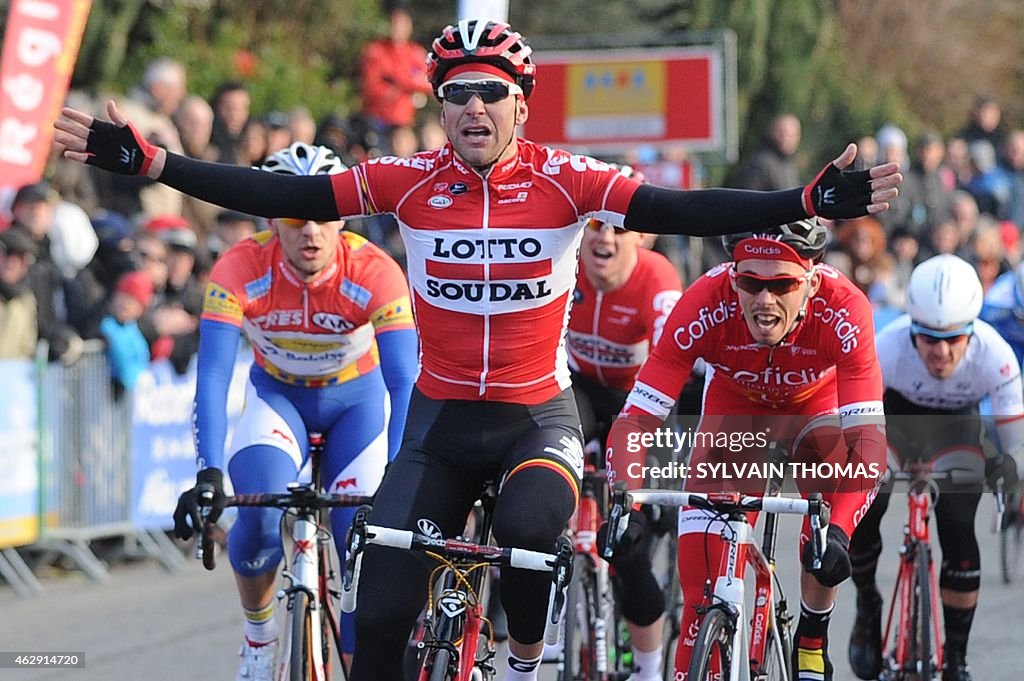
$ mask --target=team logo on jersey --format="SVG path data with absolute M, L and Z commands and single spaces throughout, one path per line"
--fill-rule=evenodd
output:
M 365 288 L 346 278 L 339 287 L 339 292 L 345 297 L 357 304 L 361 308 L 365 310 L 372 297 L 371 292 Z
M 573 304 L 580 304 L 583 302 L 584 298 L 583 292 L 578 287 L 573 290 Z
M 842 353 L 847 353 L 858 347 L 858 339 L 861 328 L 850 320 L 850 312 L 846 307 L 838 308 L 832 308 L 824 297 L 818 296 L 812 300 L 811 305 L 813 317 L 820 319 L 822 323 L 833 329 L 841 344 Z
M 313 323 L 322 328 L 337 333 L 345 333 L 355 328 L 355 324 L 347 320 L 340 315 L 324 312 L 318 312 L 313 315 L 312 319 Z
M 444 182 L 439 182 L 434 184 L 433 189 L 434 193 L 439 193 L 444 191 L 448 189 L 450 183 Z
M 695 342 L 701 339 L 713 328 L 726 322 L 736 311 L 738 303 L 734 301 L 730 303 L 722 300 L 714 307 L 704 306 L 699 309 L 697 317 L 684 326 L 677 327 L 673 335 L 675 341 L 682 351 L 689 350 Z
M 525 203 L 528 197 L 528 191 L 521 191 L 514 197 L 500 199 L 496 202 L 500 205 L 516 203 Z
M 203 305 L 203 313 L 226 316 L 233 319 L 240 320 L 243 315 L 242 309 L 236 297 L 229 291 L 218 284 L 211 282 L 207 285 L 206 295 Z
M 452 184 L 449 191 L 453 195 L 459 195 L 467 193 L 469 189 L 467 184 L 463 182 L 457 182 Z
M 453 202 L 451 197 L 444 195 L 435 195 L 428 200 L 428 205 L 436 209 L 443 209 L 451 206 Z

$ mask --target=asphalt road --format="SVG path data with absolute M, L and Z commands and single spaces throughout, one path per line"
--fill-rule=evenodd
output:
M 236 671 L 236 656 L 241 637 L 241 616 L 227 560 L 212 574 L 191 560 L 180 573 L 171 574 L 151 560 L 114 565 L 110 583 L 96 584 L 77 572 L 41 574 L 45 594 L 31 599 L 19 599 L 10 587 L 0 582 L 0 651 L 73 651 L 85 654 L 84 669 L 0 669 L 0 680 L 35 681 L 101 681 L 124 680 L 164 681 L 233 679 Z M 978 524 L 984 571 L 980 607 L 976 617 L 969 657 L 976 680 L 983 681 L 1009 681 L 1024 678 L 1024 583 L 1003 586 L 997 569 L 998 549 L 996 536 L 987 533 L 992 499 L 986 496 L 979 511 Z M 854 679 L 846 663 L 846 642 L 853 615 L 853 589 L 849 584 L 842 587 L 830 634 L 836 681 Z M 891 593 L 904 506 L 894 497 L 884 527 L 887 544 L 880 577 L 884 594 Z M 794 602 L 797 594 L 797 571 L 795 567 L 795 521 L 785 523 L 778 555 L 783 586 Z M 553 679 L 552 668 L 546 668 L 541 679 Z

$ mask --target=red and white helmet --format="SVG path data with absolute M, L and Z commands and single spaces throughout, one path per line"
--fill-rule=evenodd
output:
M 521 34 L 512 30 L 507 23 L 473 19 L 463 19 L 456 25 L 450 25 L 443 30 L 441 35 L 434 40 L 427 56 L 427 77 L 436 93 L 439 86 L 444 83 L 448 71 L 459 64 L 483 63 L 493 65 L 509 75 L 523 90 L 523 97 L 528 99 L 534 87 L 536 67 L 531 58 L 532 48 L 525 44 Z

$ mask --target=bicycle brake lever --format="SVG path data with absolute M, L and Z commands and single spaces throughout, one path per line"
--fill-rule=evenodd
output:
M 195 558 L 201 560 L 205 557 L 204 545 L 206 536 L 206 527 L 212 508 L 214 496 L 214 490 L 209 484 L 204 483 L 196 486 L 198 502 L 198 507 L 200 523 L 198 528 L 193 528 L 196 535 Z
M 601 556 L 606 560 L 612 558 L 616 546 L 628 527 L 628 511 L 629 497 L 625 483 L 619 481 L 614 487 L 612 494 L 612 499 L 607 522 L 607 531 L 605 539 L 605 544 L 601 551 Z
M 366 545 L 366 529 L 368 522 L 369 507 L 363 506 L 356 511 L 349 533 L 345 564 L 342 579 L 343 589 L 347 591 L 351 590 L 357 561 Z
M 810 500 L 815 503 L 816 508 L 813 508 L 809 518 L 811 531 L 812 551 L 812 561 L 811 570 L 819 570 L 822 564 L 822 560 L 826 545 L 826 536 L 830 511 L 824 504 L 820 493 L 811 494 Z

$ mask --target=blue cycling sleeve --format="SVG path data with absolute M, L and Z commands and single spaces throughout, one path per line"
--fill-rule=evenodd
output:
M 241 331 L 239 327 L 218 321 L 202 320 L 199 327 L 200 337 L 197 364 L 197 385 L 193 416 L 193 432 L 199 469 L 211 467 L 223 468 L 224 451 L 227 428 L 227 399 Z
M 390 396 L 391 406 L 391 415 L 388 430 L 388 456 L 389 462 L 395 458 L 401 443 L 412 388 L 416 378 L 418 361 L 418 338 L 414 329 L 397 329 L 380 333 L 376 336 L 381 362 L 381 369 L 384 381 Z

